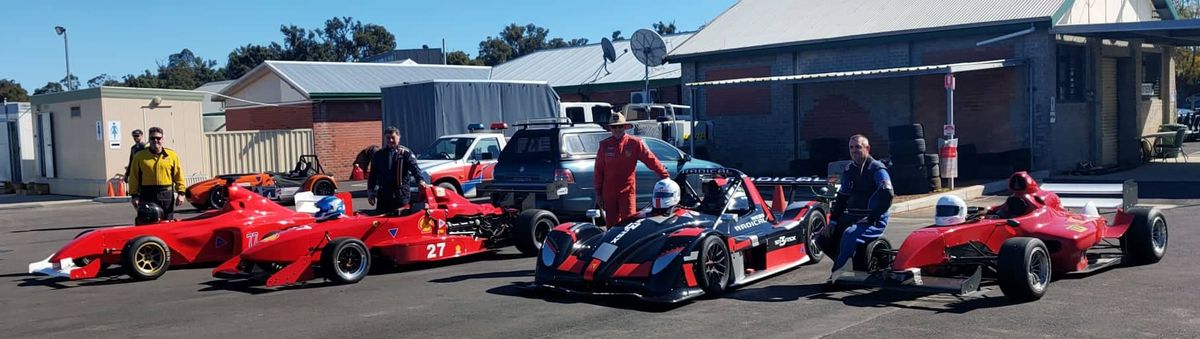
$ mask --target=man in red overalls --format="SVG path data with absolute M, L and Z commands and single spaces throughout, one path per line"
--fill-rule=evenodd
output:
M 640 139 L 624 133 L 630 126 L 622 113 L 614 113 L 608 126 L 612 136 L 601 141 L 594 165 L 596 194 L 604 211 L 605 224 L 611 227 L 636 214 L 636 165 L 639 160 L 657 174 L 660 179 L 668 178 L 669 174 L 656 157 Z

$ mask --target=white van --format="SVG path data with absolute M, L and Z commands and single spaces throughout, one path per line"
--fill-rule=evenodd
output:
M 612 104 L 601 102 L 560 102 L 560 116 L 569 118 L 572 122 L 577 124 L 586 123 L 593 123 L 603 125 L 607 124 L 614 110 Z

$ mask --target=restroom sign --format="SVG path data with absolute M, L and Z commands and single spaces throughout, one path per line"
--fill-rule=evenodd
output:
M 109 121 L 108 123 L 107 130 L 110 148 L 121 148 L 121 127 L 119 121 Z

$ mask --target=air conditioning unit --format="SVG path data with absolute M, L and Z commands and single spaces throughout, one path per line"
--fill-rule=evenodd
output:
M 630 93 L 630 98 L 629 103 L 634 104 L 646 104 L 654 102 L 658 99 L 656 89 L 649 89 L 649 97 L 647 96 L 646 91 L 635 91 Z

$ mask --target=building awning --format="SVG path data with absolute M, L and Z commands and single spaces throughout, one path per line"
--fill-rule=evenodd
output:
M 697 87 L 731 86 L 761 84 L 788 84 L 861 80 L 942 74 L 966 72 L 1016 66 L 1024 63 L 1023 59 L 1001 59 L 999 60 L 933 65 L 850 71 L 778 76 L 745 78 L 687 83 L 686 86 Z
M 1200 46 L 1200 19 L 1193 19 L 1189 20 L 1171 20 L 1096 24 L 1064 25 L 1051 28 L 1051 33 L 1058 34 L 1098 38 L 1127 40 L 1134 39 L 1144 39 L 1146 43 L 1180 46 Z

